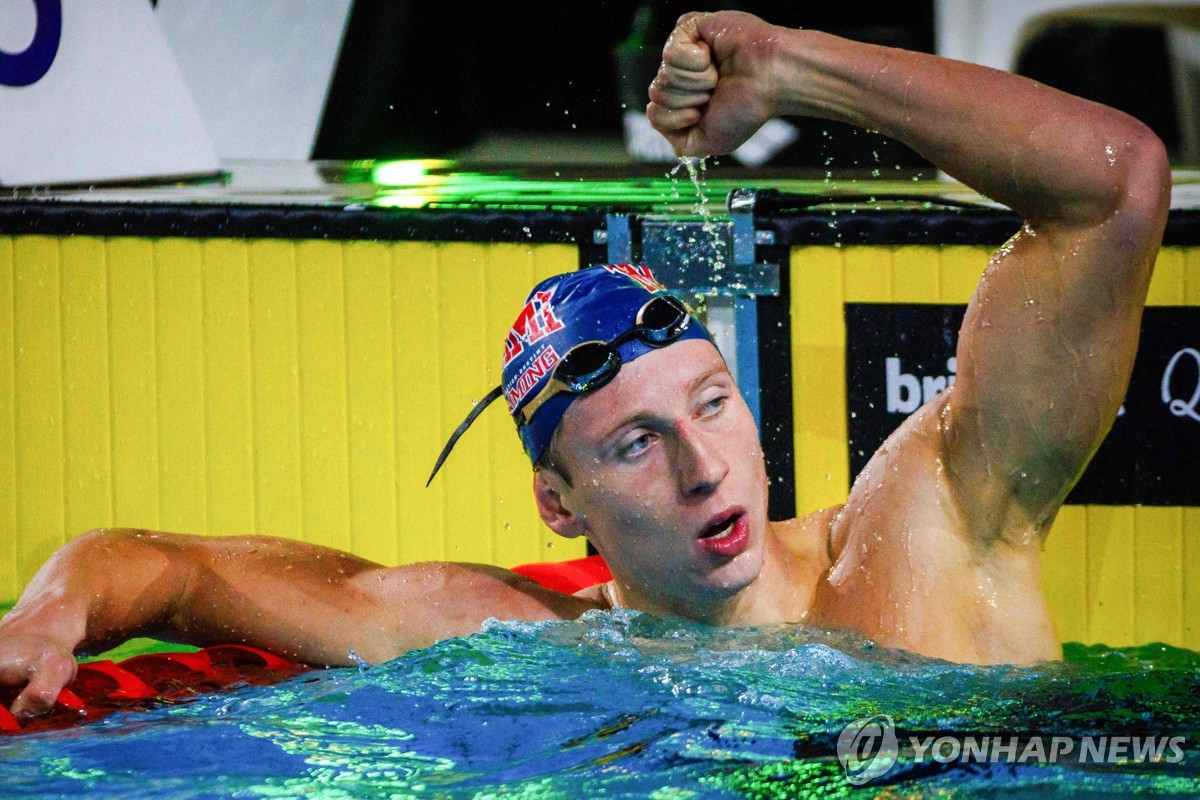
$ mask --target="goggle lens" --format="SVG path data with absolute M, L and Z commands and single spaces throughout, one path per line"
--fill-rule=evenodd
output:
M 639 314 L 637 323 L 645 340 L 652 343 L 663 343 L 673 341 L 689 326 L 690 318 L 687 309 L 675 298 L 667 296 L 655 298 L 643 308 Z
M 619 354 L 606 343 L 597 341 L 583 343 L 571 349 L 555 370 L 555 377 L 568 387 L 573 393 L 581 393 L 599 388 L 610 380 L 618 371 L 620 364 Z

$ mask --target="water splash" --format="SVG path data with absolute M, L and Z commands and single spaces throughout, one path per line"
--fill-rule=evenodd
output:
M 1066 661 L 1032 668 L 961 666 L 875 645 L 856 634 L 783 625 L 741 629 L 715 628 L 623 610 L 588 613 L 576 621 L 536 623 L 491 622 L 480 635 L 446 641 L 363 672 L 353 668 L 311 673 L 273 687 L 253 688 L 138 715 L 118 714 L 90 727 L 0 740 L 5 797 L 83 796 L 97 798 L 297 797 L 366 798 L 594 797 L 780 798 L 827 791 L 840 796 L 1066 795 L 1071 797 L 1188 794 L 1200 790 L 1200 750 L 1191 738 L 1200 712 L 1200 654 L 1159 645 L 1125 649 L 1068 646 Z M 1090 770 L 1065 765 L 923 771 L 901 763 L 889 784 L 855 789 L 846 784 L 835 756 L 836 737 L 847 723 L 881 712 L 910 731 L 983 731 L 1081 735 L 1099 732 L 1189 736 L 1182 765 L 1145 764 Z
M 724 277 L 723 273 L 726 268 L 726 250 L 727 246 L 723 233 L 723 227 L 710 211 L 707 181 L 707 159 L 680 156 L 678 163 L 669 174 L 673 186 L 678 182 L 681 171 L 685 171 L 692 185 L 697 199 L 690 209 L 692 213 L 701 218 L 701 232 L 711 240 L 708 244 L 713 254 L 711 261 L 706 264 L 704 259 L 699 259 L 699 265 L 708 267 L 711 271 L 711 284 L 720 285 Z M 698 259 L 687 252 L 679 254 L 684 265 L 689 265 Z M 696 252 L 703 248 L 704 243 L 689 238 L 689 243 Z M 673 191 L 673 195 L 678 196 L 678 193 Z

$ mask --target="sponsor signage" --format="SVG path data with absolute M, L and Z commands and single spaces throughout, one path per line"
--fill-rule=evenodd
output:
M 1066 502 L 1074 504 L 1200 506 L 1200 307 L 1148 307 L 1144 313 L 1140 346 L 1124 404 L 1110 432 Z M 955 381 L 958 368 L 955 353 L 958 331 L 965 313 L 965 305 L 911 304 L 846 304 L 849 455 L 852 479 L 861 471 L 877 448 L 907 416 Z
M 220 166 L 180 71 L 146 0 L 7 0 L 0 4 L 0 173 L 0 184 L 12 186 L 74 184 L 213 174 Z

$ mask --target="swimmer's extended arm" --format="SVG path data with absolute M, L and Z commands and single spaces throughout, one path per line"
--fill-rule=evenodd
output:
M 75 653 L 100 651 L 133 636 L 148 635 L 199 646 L 225 642 L 252 644 L 310 664 L 350 665 L 349 651 L 370 662 L 379 662 L 448 637 L 474 633 L 489 616 L 533 620 L 580 614 L 586 603 L 545 589 L 502 569 L 478 565 L 427 563 L 389 569 L 346 553 L 293 540 L 262 537 L 220 538 L 128 530 L 86 532 L 59 550 L 35 576 L 12 611 L 0 621 L 0 685 L 25 687 L 13 706 L 13 712 L 44 712 L 75 673 Z
M 1169 207 L 1170 175 L 1163 145 L 1148 128 L 1127 115 L 1004 72 L 928 55 L 853 42 L 814 31 L 777 28 L 748 15 L 727 12 L 683 17 L 664 50 L 664 63 L 650 91 L 649 117 L 683 155 L 729 152 L 769 118 L 781 114 L 814 116 L 851 123 L 901 140 L 951 175 L 1021 214 L 1028 224 L 994 256 L 972 300 L 958 341 L 957 384 L 940 398 L 942 414 L 929 414 L 930 427 L 966 525 L 977 542 L 1038 541 L 1031 533 L 1044 534 L 1059 505 L 1106 434 L 1123 399 L 1136 349 L 1141 312 Z

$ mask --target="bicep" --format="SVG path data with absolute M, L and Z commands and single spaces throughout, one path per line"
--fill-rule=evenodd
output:
M 347 653 L 379 631 L 372 612 L 373 602 L 369 594 L 352 589 L 359 576 L 385 569 L 379 565 L 351 554 L 295 540 L 269 537 L 208 537 L 174 536 L 163 541 L 162 546 L 174 551 L 172 558 L 187 565 L 186 586 L 168 622 L 167 637 L 202 645 L 229 642 L 252 644 L 304 662 L 333 665 L 351 663 Z
M 1047 225 L 1043 231 L 1025 227 L 993 257 L 969 305 L 957 346 L 958 379 L 945 398 L 942 425 L 947 469 L 961 497 L 970 497 L 971 524 L 987 537 L 1016 529 L 1044 532 L 1059 505 L 1106 434 L 1122 402 L 1136 352 L 1141 315 L 1157 245 L 1147 237 L 1121 227 L 1142 225 L 1144 221 L 1116 217 L 1100 225 L 1071 227 Z

